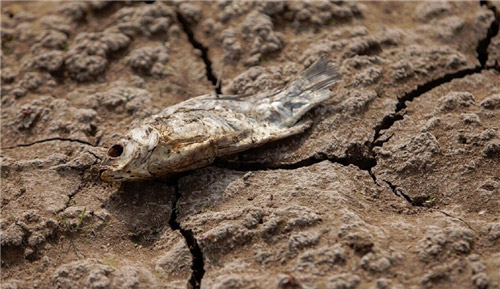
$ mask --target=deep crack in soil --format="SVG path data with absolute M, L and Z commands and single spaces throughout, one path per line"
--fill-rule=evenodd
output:
M 217 79 L 217 78 L 212 69 L 212 62 L 209 58 L 208 53 L 208 47 L 204 46 L 201 42 L 197 41 L 192 30 L 191 31 L 190 25 L 186 19 L 182 15 L 179 11 L 176 11 L 177 16 L 178 20 L 181 24 L 184 32 L 188 37 L 189 41 L 195 49 L 198 49 L 201 53 L 201 57 L 205 65 L 206 71 L 206 76 L 209 81 L 214 85 L 216 95 L 221 95 L 221 81 Z
M 222 168 L 240 171 L 254 171 L 277 170 L 294 170 L 299 168 L 308 167 L 326 160 L 346 166 L 353 164 L 362 170 L 368 170 L 374 166 L 374 159 L 364 157 L 360 155 L 350 155 L 344 158 L 337 158 L 329 157 L 325 154 L 319 153 L 317 154 L 297 162 L 288 164 L 281 164 L 275 165 L 263 163 L 237 162 L 231 162 L 220 159 L 215 159 L 214 165 Z
M 361 170 L 367 171 L 377 186 L 376 178 L 371 170 L 376 164 L 376 159 L 370 156 L 366 156 L 362 149 L 361 150 L 355 149 L 353 151 L 352 147 L 360 147 L 358 146 L 353 146 L 346 151 L 347 157 L 339 158 L 329 157 L 323 153 L 319 153 L 297 162 L 288 164 L 282 164 L 276 165 L 261 163 L 237 162 L 229 162 L 222 159 L 215 159 L 214 165 L 221 168 L 229 169 L 246 172 L 251 171 L 282 170 L 293 170 L 301 168 L 308 167 L 323 161 L 328 161 L 346 166 L 353 165 L 357 167 Z
M 178 176 L 175 180 L 175 200 L 173 204 L 171 215 L 169 222 L 169 224 L 172 230 L 179 230 L 186 242 L 190 251 L 192 258 L 192 271 L 191 276 L 189 280 L 190 288 L 199 289 L 201 284 L 201 281 L 205 272 L 203 254 L 193 233 L 192 230 L 187 230 L 182 228 L 177 220 L 177 204 L 181 196 L 179 190 L 178 185 L 178 181 L 181 176 Z
M 488 5 L 488 1 L 481 0 L 480 3 L 481 6 L 486 6 L 495 14 L 495 19 L 490 26 L 488 30 L 487 35 L 483 40 L 479 41 L 478 45 L 476 50 L 478 55 L 478 59 L 482 68 L 485 68 L 488 58 L 488 52 L 487 50 L 491 42 L 492 38 L 498 34 L 499 30 L 500 23 L 499 14 L 500 12 L 497 12 L 495 6 L 491 5 Z

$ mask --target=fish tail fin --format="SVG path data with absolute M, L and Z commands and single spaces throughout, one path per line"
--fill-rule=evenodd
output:
M 284 92 L 279 94 L 274 101 L 281 104 L 282 114 L 282 126 L 288 127 L 293 125 L 307 112 L 312 108 L 316 106 L 320 103 L 328 99 L 333 95 L 329 88 L 341 79 L 341 75 L 338 71 L 338 66 L 332 62 L 322 58 L 315 63 L 310 67 L 299 77 L 291 83 Z
M 331 86 L 340 80 L 341 78 L 337 65 L 330 61 L 324 58 L 321 58 L 305 71 L 297 80 L 292 83 L 290 88 L 294 87 L 296 89 L 298 88 L 304 92 L 312 92 L 329 88 Z

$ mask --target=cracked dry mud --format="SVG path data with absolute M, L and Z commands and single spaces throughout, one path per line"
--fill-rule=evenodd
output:
M 357 288 L 500 288 L 500 43 L 498 2 L 331 2 L 160 2 L 83 2 L 2 2 L 1 109 L 1 288 Z M 315 124 L 305 133 L 232 156 L 218 159 L 211 167 L 141 183 L 110 184 L 99 181 L 97 167 L 105 151 L 118 137 L 148 116 L 187 98 L 208 93 L 243 94 L 280 88 L 322 56 L 338 62 L 343 78 L 332 90 L 332 98 L 306 115 Z

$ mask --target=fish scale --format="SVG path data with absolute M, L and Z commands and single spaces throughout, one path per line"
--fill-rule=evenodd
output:
M 108 150 L 108 156 L 101 168 L 101 178 L 105 181 L 125 181 L 142 180 L 198 168 L 208 165 L 217 157 L 236 153 L 302 132 L 310 126 L 311 121 L 301 119 L 309 110 L 333 95 L 329 88 L 341 78 L 334 64 L 322 59 L 313 65 L 283 90 L 269 91 L 247 96 L 222 96 L 206 95 L 195 97 L 165 109 L 158 114 L 146 119 L 141 126 L 132 130 Z

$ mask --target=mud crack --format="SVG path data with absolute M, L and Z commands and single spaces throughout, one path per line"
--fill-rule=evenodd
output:
M 381 131 L 389 129 L 398 121 L 403 119 L 406 113 L 405 109 L 407 106 L 406 102 L 411 102 L 415 99 L 439 86 L 452 81 L 452 80 L 465 77 L 472 74 L 481 72 L 484 67 L 478 66 L 473 69 L 466 69 L 454 73 L 448 74 L 418 86 L 413 90 L 398 99 L 395 111 L 390 114 L 385 116 L 382 120 L 374 129 L 374 137 L 371 143 L 368 145 L 369 149 L 369 154 L 373 159 L 373 168 L 377 163 L 377 157 L 374 151 L 373 152 L 374 147 L 380 147 L 392 138 L 392 135 L 382 140 L 379 138 L 382 136 Z M 400 189 L 391 183 L 385 180 L 382 180 L 389 186 L 396 196 L 402 197 L 413 206 L 422 206 L 422 204 L 413 200 Z M 375 182 L 376 184 L 376 175 L 370 172 L 370 174 Z
M 208 55 L 208 48 L 196 39 L 188 21 L 183 17 L 181 13 L 177 10 L 176 12 L 178 20 L 181 25 L 184 32 L 188 37 L 189 41 L 194 48 L 200 50 L 202 59 L 205 65 L 206 71 L 206 78 L 214 85 L 216 95 L 221 95 L 221 81 L 217 79 L 217 78 L 212 69 L 212 62 Z
M 351 146 L 345 151 L 346 156 L 341 158 L 334 157 L 330 157 L 324 153 L 318 153 L 300 161 L 288 164 L 271 164 L 252 162 L 233 162 L 224 160 L 219 158 L 215 160 L 213 164 L 218 167 L 240 171 L 255 171 L 278 170 L 293 170 L 310 166 L 324 161 L 328 161 L 346 166 L 353 165 L 357 167 L 361 170 L 367 171 L 375 183 L 378 185 L 375 177 L 371 170 L 376 164 L 376 159 L 368 152 L 368 147 L 356 144 Z
M 403 119 L 406 112 L 407 102 L 411 102 L 422 95 L 438 87 L 455 79 L 466 77 L 475 73 L 479 73 L 483 70 L 488 68 L 486 65 L 488 58 L 488 48 L 491 42 L 491 39 L 497 35 L 499 31 L 499 27 L 500 19 L 495 7 L 486 1 L 480 1 L 481 6 L 486 5 L 495 15 L 495 19 L 491 24 L 484 39 L 480 40 L 476 48 L 477 58 L 480 64 L 474 68 L 461 70 L 457 72 L 451 73 L 417 86 L 416 88 L 398 99 L 395 111 L 385 116 L 379 124 L 374 127 L 374 137 L 369 147 L 369 155 L 374 158 L 375 166 L 377 158 L 373 150 L 374 147 L 380 147 L 392 137 L 392 135 L 383 140 L 378 139 L 382 136 L 381 131 L 391 128 L 395 122 Z M 389 186 L 396 196 L 402 197 L 413 206 L 422 206 L 422 203 L 414 201 L 399 188 L 388 181 L 382 180 Z M 372 174 L 370 169 L 370 174 L 376 183 L 376 176 Z
M 177 205 L 179 200 L 181 196 L 179 190 L 178 184 L 179 176 L 175 181 L 175 200 L 173 203 L 172 211 L 170 221 L 169 219 L 169 224 L 172 230 L 178 230 L 184 238 L 189 248 L 190 252 L 192 256 L 192 266 L 191 264 L 192 273 L 189 282 L 188 288 L 199 289 L 201 284 L 201 281 L 205 272 L 203 254 L 195 237 L 192 231 L 182 228 L 177 220 Z
M 81 184 L 79 184 L 77 188 L 72 192 L 67 195 L 69 199 L 67 201 L 64 209 L 62 209 L 63 212 L 68 208 L 70 207 L 73 201 L 73 198 L 83 189 L 83 185 Z
M 428 92 L 444 84 L 453 81 L 451 80 L 462 78 L 466 76 L 481 72 L 484 67 L 478 66 L 472 69 L 466 69 L 456 72 L 448 74 L 423 84 L 417 86 L 417 88 L 404 95 L 403 97 L 399 98 L 396 107 L 395 111 L 390 114 L 385 116 L 382 120 L 374 129 L 374 138 L 372 142 L 372 148 L 378 146 L 382 146 L 388 139 L 382 141 L 378 139 L 381 137 L 381 131 L 388 129 L 393 126 L 395 122 L 402 120 L 405 114 L 404 110 L 407 106 L 406 102 L 411 102 L 415 99 Z
M 478 55 L 478 59 L 482 68 L 486 68 L 486 64 L 488 59 L 488 48 L 491 42 L 491 39 L 495 37 L 499 33 L 500 19 L 500 11 L 498 12 L 496 11 L 496 7 L 488 1 L 480 1 L 480 6 L 486 6 L 493 12 L 495 16 L 495 20 L 491 24 L 488 30 L 486 38 L 485 38 L 479 42 L 476 50 Z
M 12 149 L 22 147 L 27 147 L 35 145 L 41 143 L 49 142 L 54 141 L 62 141 L 75 142 L 94 147 L 94 145 L 89 142 L 83 140 L 77 139 L 68 138 L 58 137 L 52 137 L 54 138 L 49 138 L 40 140 L 25 144 L 18 144 L 14 146 L 4 147 L 2 148 L 5 149 Z
M 424 206 L 420 203 L 418 203 L 414 201 L 399 188 L 390 182 L 386 180 L 383 180 L 391 189 L 396 196 L 404 198 L 405 200 L 413 206 L 420 206 L 418 207 Z

